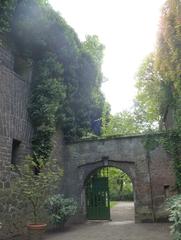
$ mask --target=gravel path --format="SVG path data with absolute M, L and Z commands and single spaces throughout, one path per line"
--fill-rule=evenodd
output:
M 120 202 L 112 209 L 111 213 L 112 221 L 88 221 L 87 223 L 80 225 L 74 225 L 68 228 L 63 232 L 58 233 L 48 234 L 46 240 L 171 240 L 169 233 L 169 224 L 134 224 L 134 208 L 133 203 L 124 202 Z

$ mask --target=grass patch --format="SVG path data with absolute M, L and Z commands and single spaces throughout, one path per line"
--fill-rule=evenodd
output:
M 110 208 L 113 208 L 118 202 L 119 201 L 110 201 Z

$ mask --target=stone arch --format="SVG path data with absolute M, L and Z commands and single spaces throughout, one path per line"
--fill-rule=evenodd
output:
M 66 144 L 63 155 L 65 164 L 65 170 L 64 187 L 66 195 L 73 197 L 77 200 L 80 206 L 85 179 L 90 173 L 98 168 L 105 166 L 113 166 L 119 168 L 129 175 L 134 185 L 135 201 L 135 218 L 136 222 L 152 222 L 164 219 L 168 216 L 164 209 L 165 193 L 165 186 L 169 186 L 169 194 L 172 195 L 175 187 L 175 177 L 172 165 L 172 160 L 165 150 L 162 145 L 158 145 L 155 149 L 148 151 L 145 147 L 145 135 L 139 135 L 141 136 L 113 137 L 105 139 L 91 139 Z
M 133 185 L 133 189 L 134 189 L 135 181 L 135 165 L 133 162 L 129 162 L 125 161 L 123 162 L 111 160 L 100 160 L 102 161 L 92 162 L 94 163 L 89 163 L 78 166 L 79 172 L 80 189 L 81 203 L 82 213 L 83 211 L 84 215 L 86 214 L 85 199 L 85 184 L 87 179 L 95 172 L 99 169 L 105 167 L 114 167 L 121 170 L 127 174 L 131 180 Z M 134 202 L 136 202 L 136 196 L 134 191 Z M 136 204 L 135 205 L 136 207 Z
M 94 163 L 89 163 L 78 166 L 79 172 L 79 180 L 81 184 L 81 188 L 85 187 L 84 186 L 85 180 L 95 171 L 100 168 L 107 167 L 114 167 L 119 169 L 126 173 L 130 178 L 133 184 L 134 184 L 135 180 L 135 164 L 132 162 L 126 162 L 128 161 L 122 162 L 112 160 L 108 160 L 106 164 L 104 160 L 100 160 L 102 161 L 92 162 Z

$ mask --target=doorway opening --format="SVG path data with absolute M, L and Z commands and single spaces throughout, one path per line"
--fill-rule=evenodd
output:
M 134 194 L 133 185 L 131 180 L 129 176 L 124 172 L 118 168 L 114 167 L 103 167 L 97 169 L 88 176 L 85 183 L 86 210 L 87 220 L 106 220 L 121 221 L 134 220 Z

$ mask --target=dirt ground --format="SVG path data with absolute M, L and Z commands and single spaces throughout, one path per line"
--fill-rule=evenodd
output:
M 119 202 L 111 211 L 111 215 L 112 221 L 88 221 L 84 224 L 78 225 L 74 225 L 64 230 L 64 232 L 47 234 L 46 240 L 171 240 L 169 232 L 169 224 L 147 224 L 149 223 L 141 224 L 134 224 L 134 204 L 131 202 Z

